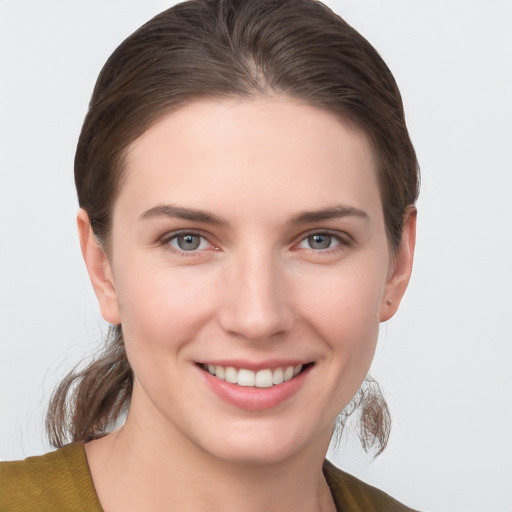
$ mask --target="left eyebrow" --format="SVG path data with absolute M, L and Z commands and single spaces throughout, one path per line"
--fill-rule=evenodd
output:
M 336 218 L 347 217 L 357 217 L 365 220 L 369 220 L 369 215 L 364 211 L 351 206 L 343 205 L 337 205 L 339 206 L 312 211 L 307 211 L 301 212 L 293 217 L 289 222 L 291 224 L 304 224 L 328 220 Z

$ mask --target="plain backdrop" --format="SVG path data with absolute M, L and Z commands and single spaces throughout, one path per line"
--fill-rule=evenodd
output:
M 412 281 L 398 315 L 382 328 L 372 374 L 380 382 L 393 414 L 394 426 L 388 449 L 373 463 L 358 446 L 356 436 L 348 436 L 330 456 L 340 466 L 418 509 L 436 512 L 512 512 L 512 2 L 508 0 L 334 0 L 327 3 L 372 42 L 392 69 L 403 95 L 409 127 L 423 173 L 419 213 L 417 257 Z M 75 228 L 76 201 L 73 182 L 73 152 L 96 76 L 107 57 L 131 31 L 173 2 L 152 0 L 0 0 L 0 459 L 15 459 L 48 451 L 43 434 L 43 416 L 49 394 L 62 375 L 100 344 L 104 327 L 81 259 Z

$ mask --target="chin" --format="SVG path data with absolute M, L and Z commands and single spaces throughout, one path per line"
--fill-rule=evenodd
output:
M 246 465 L 269 465 L 278 464 L 300 456 L 312 450 L 316 453 L 325 453 L 329 443 L 334 421 L 317 433 L 305 427 L 294 426 L 285 427 L 282 423 L 278 425 L 266 424 L 262 422 L 255 422 L 251 425 L 245 424 L 233 425 L 228 432 L 209 433 L 208 439 L 197 440 L 196 444 L 203 445 L 203 450 L 215 458 L 231 463 Z

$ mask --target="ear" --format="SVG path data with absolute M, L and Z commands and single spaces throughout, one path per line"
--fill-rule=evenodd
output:
M 102 246 L 95 236 L 91 228 L 88 215 L 85 210 L 80 209 L 77 218 L 77 223 L 81 249 L 82 253 L 89 275 L 93 287 L 97 298 L 102 316 L 108 322 L 112 324 L 121 324 L 119 309 L 112 270 L 107 256 Z
M 392 262 L 388 279 L 383 294 L 380 315 L 380 322 L 388 321 L 397 311 L 401 300 L 405 292 L 409 282 L 412 270 L 415 245 L 417 209 L 413 206 L 409 206 L 405 212 L 405 216 L 401 242 Z

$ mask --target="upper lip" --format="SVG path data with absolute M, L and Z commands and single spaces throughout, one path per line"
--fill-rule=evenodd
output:
M 263 361 L 251 361 L 243 359 L 210 359 L 208 360 L 197 361 L 197 365 L 209 365 L 227 367 L 233 367 L 239 369 L 243 368 L 248 370 L 257 371 L 265 369 L 273 369 L 291 366 L 304 365 L 312 363 L 314 361 L 303 359 L 271 359 Z

